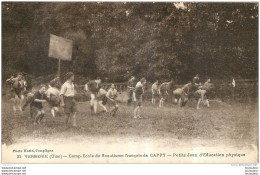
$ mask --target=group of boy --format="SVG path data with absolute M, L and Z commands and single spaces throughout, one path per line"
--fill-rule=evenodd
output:
M 65 75 L 66 79 L 65 83 L 61 86 L 60 78 L 58 77 L 57 77 L 50 82 L 48 87 L 47 88 L 44 84 L 40 85 L 39 90 L 34 92 L 28 93 L 27 99 L 25 103 L 22 108 L 23 111 L 29 104 L 30 106 L 30 116 L 35 119 L 34 120 L 34 125 L 39 125 L 44 117 L 45 112 L 43 107 L 43 103 L 48 102 L 49 106 L 50 104 L 51 112 L 52 115 L 55 119 L 55 113 L 59 111 L 59 107 L 64 107 L 65 118 L 65 122 L 66 126 L 68 126 L 68 122 L 71 117 L 72 119 L 72 125 L 76 127 L 76 114 L 77 110 L 75 98 L 74 74 L 71 72 L 69 72 Z
M 49 84 L 48 88 L 44 85 L 40 85 L 39 90 L 34 93 L 29 93 L 27 99 L 29 96 L 31 100 L 27 100 L 23 107 L 21 107 L 21 100 L 24 98 L 22 92 L 26 86 L 24 78 L 19 73 L 16 77 L 12 77 L 6 81 L 11 85 L 11 92 L 16 100 L 20 102 L 15 102 L 13 108 L 15 112 L 17 103 L 18 107 L 21 111 L 30 103 L 30 109 L 31 117 L 34 117 L 34 125 L 40 124 L 45 114 L 43 107 L 43 103 L 47 102 L 50 104 L 52 117 L 55 117 L 55 113 L 59 111 L 59 107 L 63 107 L 65 115 L 65 124 L 68 126 L 69 119 L 72 118 L 72 125 L 76 127 L 76 120 L 77 106 L 75 98 L 76 90 L 75 92 L 74 75 L 71 71 L 65 75 L 66 79 L 65 83 L 62 86 L 59 77 L 52 80 Z M 96 78 L 98 79 L 89 81 L 85 86 L 85 92 L 90 93 L 90 106 L 91 110 L 95 115 L 97 112 L 97 107 L 98 103 L 103 109 L 103 112 L 108 112 L 111 116 L 115 116 L 118 109 L 117 99 L 118 93 L 114 84 L 111 84 L 110 88 L 106 91 L 101 85 L 101 78 Z M 127 91 L 128 97 L 127 104 L 129 105 L 134 101 L 134 118 L 141 118 L 140 113 L 142 105 L 143 95 L 146 83 L 146 79 L 142 78 L 135 84 L 136 77 L 132 76 L 127 83 Z M 199 104 L 204 101 L 209 107 L 209 103 L 205 96 L 211 83 L 210 84 L 210 79 L 202 86 L 199 82 L 199 75 L 197 75 L 193 78 L 192 82 L 182 87 L 180 92 L 186 95 L 190 88 L 196 88 L 195 93 L 199 95 L 199 100 L 197 106 L 199 109 Z M 159 85 L 158 79 L 152 86 L 151 90 L 152 92 L 152 104 L 155 104 L 158 97 L 160 98 L 159 107 L 162 107 L 169 94 L 173 87 L 173 81 L 165 82 Z M 106 104 L 112 105 L 112 110 L 107 110 Z M 173 93 L 177 92 L 177 88 Z
M 158 80 L 155 81 L 151 88 L 152 96 L 152 104 L 155 104 L 158 97 L 160 98 L 159 105 L 159 107 L 162 107 L 170 92 L 173 91 L 172 95 L 174 96 L 175 102 L 179 104 L 180 106 L 184 106 L 187 102 L 190 96 L 194 95 L 198 100 L 197 107 L 197 109 L 200 109 L 200 105 L 202 101 L 208 108 L 210 106 L 209 101 L 206 95 L 208 94 L 212 87 L 212 85 L 209 78 L 203 85 L 202 85 L 199 78 L 199 74 L 198 74 L 194 77 L 193 77 L 192 81 L 186 84 L 180 88 L 173 90 L 173 81 L 168 82 L 164 82 L 160 86 Z

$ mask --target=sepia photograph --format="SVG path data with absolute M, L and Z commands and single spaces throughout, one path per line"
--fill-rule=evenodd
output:
M 2 151 L 1 162 L 6 164 L 63 163 L 237 163 L 258 163 L 259 138 L 258 101 L 258 21 L 258 2 L 105 2 L 14 2 L 3 1 L 2 6 L 2 73 L 1 150 Z

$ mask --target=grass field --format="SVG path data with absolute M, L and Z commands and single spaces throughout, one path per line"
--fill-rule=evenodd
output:
M 89 102 L 79 102 L 78 107 L 77 122 L 78 126 L 75 128 L 66 128 L 64 125 L 64 116 L 51 117 L 48 105 L 45 105 L 46 114 L 41 125 L 35 126 L 32 124 L 33 120 L 29 116 L 29 109 L 21 113 L 14 114 L 12 110 L 10 101 L 2 101 L 2 143 L 9 145 L 18 142 L 27 138 L 28 140 L 35 139 L 41 139 L 46 140 L 54 138 L 58 138 L 65 141 L 65 142 L 77 136 L 77 138 L 81 136 L 102 137 L 110 136 L 117 137 L 129 137 L 139 141 L 143 138 L 170 138 L 182 141 L 187 141 L 195 139 L 201 140 L 201 144 L 204 142 L 210 144 L 214 142 L 212 141 L 233 144 L 237 146 L 244 146 L 252 144 L 257 145 L 258 141 L 258 115 L 257 104 L 253 105 L 236 104 L 230 105 L 212 100 L 210 108 L 203 108 L 199 110 L 195 109 L 195 102 L 191 102 L 188 106 L 182 108 L 175 105 L 167 104 L 162 108 L 158 108 L 158 105 L 153 105 L 149 102 L 144 103 L 141 114 L 143 119 L 133 119 L 133 106 L 128 106 L 123 103 L 119 103 L 119 109 L 116 117 L 112 117 L 104 113 L 100 113 L 95 115 L 91 114 Z

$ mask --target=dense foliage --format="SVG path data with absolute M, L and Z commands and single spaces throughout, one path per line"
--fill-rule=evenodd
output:
M 37 76 L 53 74 L 57 71 L 58 59 L 48 58 L 49 37 L 51 33 L 60 36 L 73 40 L 73 62 L 67 62 L 63 61 L 61 67 L 62 72 L 73 71 L 77 74 L 89 78 L 100 76 L 106 81 L 122 82 L 128 79 L 130 75 L 144 76 L 149 80 L 159 79 L 163 80 L 172 79 L 184 82 L 191 79 L 196 73 L 200 73 L 202 77 L 215 79 L 238 78 L 257 78 L 258 71 L 258 3 L 252 3 L 128 3 L 112 3 L 80 2 L 76 3 L 64 2 L 55 3 L 47 2 L 3 2 L 2 7 L 2 63 L 3 79 L 18 71 L 22 71 Z

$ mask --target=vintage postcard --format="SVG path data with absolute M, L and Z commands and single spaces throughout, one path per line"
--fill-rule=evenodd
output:
M 258 163 L 258 138 L 258 21 L 258 2 L 234 2 L 230 3 L 214 2 L 12 2 L 4 1 L 2 5 L 2 90 L 1 133 L 2 163 L 9 164 L 21 163 L 25 164 L 36 163 Z

